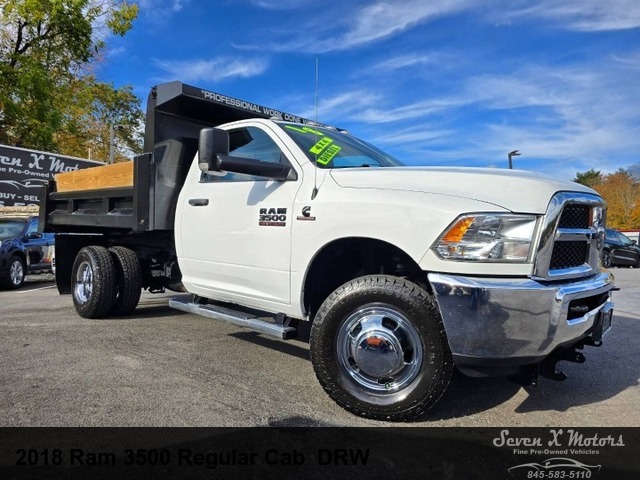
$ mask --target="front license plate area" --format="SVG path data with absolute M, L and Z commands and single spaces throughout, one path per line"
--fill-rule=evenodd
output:
M 612 321 L 613 312 L 613 308 L 611 304 L 606 304 L 600 311 L 597 316 L 596 321 L 595 327 L 592 335 L 593 339 L 597 341 L 602 341 L 603 337 L 610 330 Z

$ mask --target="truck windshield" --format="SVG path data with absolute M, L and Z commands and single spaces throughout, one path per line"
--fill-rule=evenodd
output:
M 315 162 L 319 168 L 379 167 L 390 167 L 403 165 L 400 161 L 369 144 L 352 136 L 339 131 L 315 126 L 302 125 L 293 123 L 278 122 L 283 129 L 304 152 L 311 161 Z
M 11 219 L 0 219 L 0 240 L 5 239 L 16 237 L 20 235 L 25 225 L 26 221 Z

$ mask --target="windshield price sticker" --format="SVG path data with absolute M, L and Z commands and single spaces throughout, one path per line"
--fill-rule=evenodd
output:
M 331 162 L 336 155 L 342 150 L 342 147 L 334 144 L 334 140 L 328 137 L 322 132 L 309 127 L 299 127 L 286 125 L 285 128 L 305 134 L 313 134 L 323 137 L 309 149 L 310 153 L 316 156 L 316 163 L 324 166 Z
M 319 154 L 328 146 L 333 143 L 333 140 L 327 137 L 324 137 L 315 144 L 309 151 L 314 154 Z
M 326 165 L 341 151 L 341 147 L 334 145 L 330 145 L 317 159 L 317 163 L 322 165 Z
M 324 136 L 324 133 L 318 130 L 316 130 L 310 127 L 299 127 L 287 125 L 286 124 L 285 128 L 296 131 L 302 133 L 309 133 L 314 134 L 320 136 Z

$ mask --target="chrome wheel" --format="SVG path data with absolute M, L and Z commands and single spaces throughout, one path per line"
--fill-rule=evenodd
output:
M 398 392 L 411 384 L 420 371 L 423 360 L 423 349 L 420 336 L 410 321 L 400 311 L 384 306 L 369 306 L 356 311 L 347 318 L 338 332 L 337 344 L 337 359 L 341 369 L 358 385 L 378 394 Z
M 74 305 L 79 315 L 85 318 L 103 318 L 109 314 L 115 302 L 118 286 L 115 262 L 107 248 L 100 246 L 87 246 L 80 249 L 73 264 L 71 276 L 71 289 Z
M 14 258 L 10 266 L 9 276 L 11 284 L 15 287 L 22 285 L 25 277 L 25 271 L 23 263 L 19 258 Z
M 88 261 L 84 261 L 77 267 L 74 289 L 74 296 L 79 304 L 85 305 L 91 297 L 93 290 L 93 269 Z
M 419 416 L 437 402 L 446 389 L 452 374 L 453 364 L 443 324 L 433 297 L 420 286 L 405 279 L 386 275 L 368 275 L 353 279 L 339 287 L 325 299 L 314 318 L 310 334 L 310 353 L 315 373 L 326 392 L 342 407 L 352 412 L 372 419 L 396 421 L 406 421 Z

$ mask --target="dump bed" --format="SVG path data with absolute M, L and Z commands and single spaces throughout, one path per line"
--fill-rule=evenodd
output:
M 148 98 L 143 154 L 136 156 L 133 161 L 122 164 L 108 165 L 57 175 L 55 181 L 49 183 L 40 208 L 40 216 L 44 231 L 63 232 L 101 233 L 117 229 L 123 232 L 142 232 L 173 229 L 177 198 L 192 160 L 197 152 L 200 129 L 249 118 L 274 118 L 301 123 L 313 123 L 308 119 L 178 82 L 172 82 L 153 87 Z

